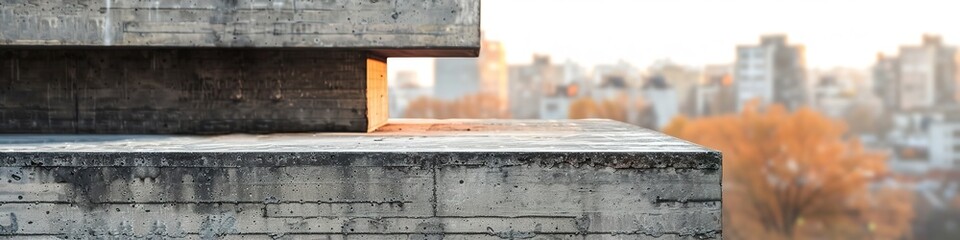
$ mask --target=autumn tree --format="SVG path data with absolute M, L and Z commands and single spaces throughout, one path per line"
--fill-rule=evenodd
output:
M 434 113 L 435 111 L 439 111 L 441 102 L 428 97 L 419 97 L 413 101 L 409 103 L 409 104 L 404 111 L 404 118 L 435 118 Z
M 600 118 L 604 117 L 603 116 L 602 110 L 600 107 L 593 99 L 589 98 L 580 98 L 575 100 L 570 104 L 570 108 L 568 112 L 568 118 L 573 119 Z
M 628 109 L 625 103 L 627 100 L 606 100 L 597 102 L 590 98 L 580 98 L 573 101 L 569 107 L 568 118 L 573 119 L 598 118 L 610 119 L 624 122 L 628 120 Z
M 910 232 L 910 221 L 913 216 L 911 194 L 903 189 L 884 185 L 878 181 L 890 176 L 882 155 L 866 151 L 857 140 L 844 140 L 845 127 L 840 123 L 831 120 L 810 109 L 802 108 L 792 113 L 781 106 L 770 106 L 762 112 L 754 105 L 738 115 L 728 115 L 691 120 L 680 117 L 663 129 L 666 133 L 719 150 L 723 152 L 723 228 L 725 238 L 738 239 L 891 239 L 902 238 Z
M 623 122 L 627 122 L 627 112 L 628 114 L 627 108 L 622 101 L 607 100 L 602 102 L 601 107 L 602 118 L 610 119 Z
M 501 108 L 503 100 L 497 96 L 492 94 L 474 94 L 472 95 L 467 95 L 452 101 L 446 101 L 425 97 L 418 98 L 409 104 L 403 117 L 406 118 L 437 118 L 441 119 L 458 118 L 509 118 L 509 114 Z

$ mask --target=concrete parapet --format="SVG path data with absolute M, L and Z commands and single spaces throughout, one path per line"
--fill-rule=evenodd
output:
M 204 137 L 92 135 L 45 136 L 4 136 L 0 142 L 0 209 L 0 237 L 161 237 L 199 239 L 230 238 L 431 239 L 522 239 L 526 238 L 647 239 L 719 238 L 721 213 L 720 153 L 654 132 L 611 121 L 592 120 L 570 121 L 421 120 L 392 122 L 371 134 L 331 134 L 233 135 Z

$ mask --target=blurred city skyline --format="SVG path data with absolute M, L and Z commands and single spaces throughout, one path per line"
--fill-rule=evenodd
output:
M 793 1 L 732 0 L 726 1 L 692 0 L 661 1 L 611 0 L 590 1 L 587 5 L 583 1 L 561 0 L 484 0 L 482 5 L 483 31 L 488 39 L 504 43 L 507 64 L 530 64 L 533 54 L 545 54 L 560 62 L 569 60 L 587 66 L 617 63 L 621 60 L 641 68 L 663 60 L 696 67 L 713 64 L 730 64 L 736 60 L 735 46 L 756 43 L 761 35 L 787 34 L 791 43 L 805 46 L 807 66 L 812 69 L 825 69 L 839 67 L 866 69 L 875 63 L 877 52 L 896 56 L 899 45 L 919 45 L 923 34 L 941 35 L 947 44 L 960 39 L 960 32 L 951 21 L 952 11 L 947 2 L 930 0 L 908 1 Z M 399 71 L 413 71 L 418 73 L 418 83 L 428 87 L 434 83 L 433 58 L 392 58 L 390 62 L 390 77 L 394 79 Z
M 778 1 L 744 0 L 600 1 L 484 0 L 482 8 L 484 36 L 478 58 L 440 59 L 390 59 L 389 116 L 396 118 L 484 119 L 493 118 L 554 120 L 596 118 L 610 119 L 664 132 L 723 152 L 724 237 L 731 239 L 950 239 L 960 235 L 960 28 L 956 28 L 955 11 L 946 1 Z

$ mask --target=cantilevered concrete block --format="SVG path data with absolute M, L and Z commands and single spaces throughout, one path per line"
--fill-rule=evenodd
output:
M 370 50 L 383 57 L 434 57 L 453 56 L 458 57 L 477 56 L 480 43 L 480 0 L 205 0 L 38 0 L 34 1 L 5 1 L 0 7 L 0 46 L 71 46 L 94 47 L 114 46 L 133 47 L 235 47 L 280 48 L 342 48 Z
M 638 127 L 607 120 L 551 121 L 423 121 L 393 122 L 370 134 L 334 133 L 270 135 L 235 135 L 219 137 L 82 135 L 0 137 L 0 237 L 117 238 L 165 238 L 208 239 L 223 237 L 265 238 L 269 237 L 355 239 L 688 239 L 721 238 L 721 155 L 717 152 Z
M 381 126 L 387 118 L 386 87 L 386 57 L 476 57 L 480 44 L 479 0 L 261 0 L 161 1 L 120 0 L 92 1 L 41 0 L 37 1 L 7 1 L 0 4 L 0 133 L 186 133 L 191 134 L 332 131 L 367 132 Z

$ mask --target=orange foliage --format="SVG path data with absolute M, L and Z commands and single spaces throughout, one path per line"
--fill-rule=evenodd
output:
M 884 156 L 866 151 L 857 140 L 844 140 L 845 129 L 842 124 L 830 120 L 805 107 L 791 114 L 781 106 L 772 106 L 762 112 L 753 105 L 738 115 L 729 115 L 691 120 L 680 117 L 663 129 L 666 133 L 723 151 L 723 224 L 724 238 L 739 239 L 888 239 L 902 238 L 908 235 L 913 214 L 911 194 L 903 189 L 885 187 L 877 181 L 889 176 Z
M 623 101 L 613 101 L 609 100 L 598 103 L 590 98 L 580 98 L 571 103 L 567 118 L 574 119 L 597 118 L 602 118 L 615 120 L 623 122 L 627 120 L 627 108 L 623 103 Z
M 404 112 L 404 118 L 434 118 L 433 113 L 436 111 L 440 111 L 441 107 L 441 102 L 440 102 L 428 97 L 420 97 L 409 103 L 409 104 Z
M 604 113 L 603 119 L 605 118 L 623 122 L 627 121 L 627 107 L 620 101 L 612 101 L 608 100 L 602 102 L 602 113 Z
M 957 209 L 960 209 L 960 196 L 958 196 L 954 199 L 953 203 L 953 207 Z
M 473 95 L 468 95 L 453 101 L 443 101 L 425 97 L 418 98 L 409 104 L 404 114 L 403 118 L 436 118 L 440 119 L 457 118 L 509 118 L 509 114 L 501 110 L 502 100 L 495 95 L 489 94 L 477 94 Z
M 598 118 L 601 118 L 603 114 L 600 108 L 596 102 L 589 98 L 581 98 L 572 102 L 568 114 L 568 118 L 573 119 Z

